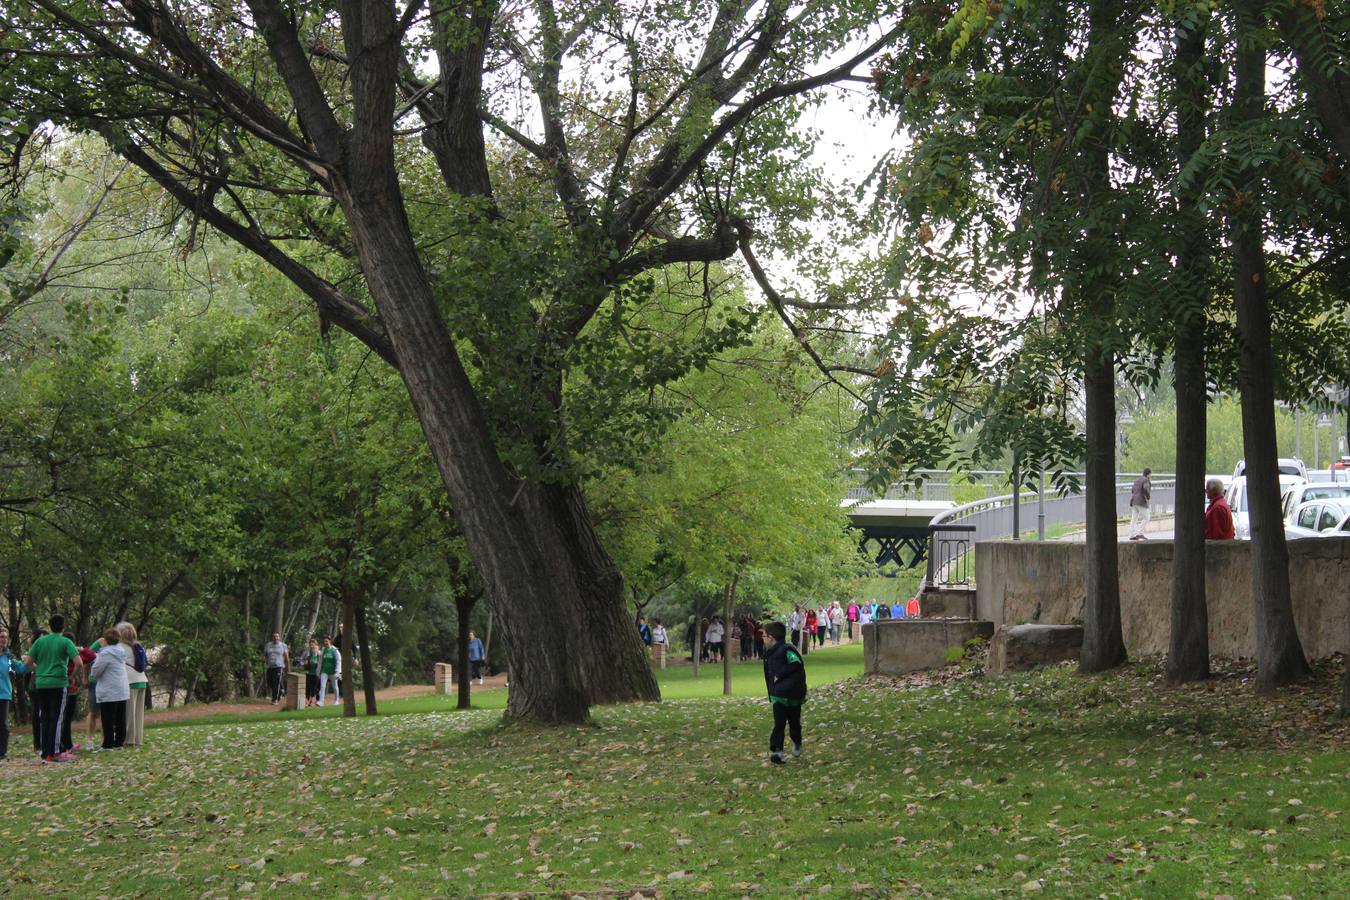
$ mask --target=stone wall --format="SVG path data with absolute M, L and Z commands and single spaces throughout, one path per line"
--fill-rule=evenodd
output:
M 976 617 L 998 624 L 1043 623 L 1081 624 L 1085 592 L 1085 543 L 997 541 L 978 544 L 976 552 Z M 1321 538 L 1289 541 L 1291 590 L 1296 622 L 1305 653 L 1311 658 L 1322 658 L 1337 652 L 1350 652 L 1350 538 Z M 1120 581 L 1123 631 L 1127 649 L 1133 654 L 1166 653 L 1169 640 L 1173 543 L 1153 540 L 1119 544 Z M 1208 542 L 1206 554 L 1206 584 L 1211 654 L 1226 656 L 1254 656 L 1250 542 Z
M 987 639 L 993 635 L 994 627 L 991 623 L 965 620 L 887 619 L 862 626 L 864 646 L 864 675 L 879 674 L 895 675 L 927 669 L 940 668 L 949 663 L 947 651 L 964 649 L 966 642 L 977 637 Z

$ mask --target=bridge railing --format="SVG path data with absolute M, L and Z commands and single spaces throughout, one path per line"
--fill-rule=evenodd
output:
M 942 523 L 929 525 L 930 543 L 927 559 L 926 585 L 932 587 L 948 587 L 969 586 L 973 581 L 974 540 L 978 527 L 972 524 Z
M 944 470 L 925 470 L 915 472 L 922 482 L 891 486 L 881 497 L 861 482 L 862 471 L 855 472 L 860 480 L 848 489 L 846 499 L 865 502 L 879 500 L 955 501 L 956 491 L 975 486 L 990 489 L 1007 489 L 1007 472 L 992 470 L 977 470 L 954 477 L 954 473 Z
M 935 516 L 930 523 L 929 563 L 926 586 L 935 587 L 969 584 L 973 582 L 973 552 L 975 543 L 1009 537 L 1014 533 L 1014 495 L 1007 494 L 962 505 Z M 1043 497 L 1046 527 L 1085 522 L 1085 497 L 1082 493 L 1064 494 L 1047 491 Z M 1155 515 L 1174 513 L 1176 500 L 1175 477 L 1168 476 L 1152 479 L 1151 509 Z M 1036 527 L 1039 504 L 1038 492 L 1022 492 L 1018 497 L 1020 512 L 1017 528 L 1023 532 Z M 1128 516 L 1133 479 L 1116 483 L 1116 518 Z M 969 561 L 955 562 L 953 555 L 957 550 L 970 555 Z M 968 526 L 957 533 L 951 530 L 957 525 Z M 948 571 L 959 577 L 954 581 Z

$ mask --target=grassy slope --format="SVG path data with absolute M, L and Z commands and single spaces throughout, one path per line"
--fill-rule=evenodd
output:
M 151 730 L 144 750 L 101 755 L 59 768 L 9 762 L 10 786 L 23 803 L 0 821 L 0 843 L 14 851 L 8 882 L 19 895 L 108 891 L 146 896 L 229 895 L 272 888 L 402 896 L 655 887 L 668 896 L 827 893 L 886 896 L 910 888 L 945 897 L 1036 890 L 1067 896 L 1185 896 L 1229 894 L 1332 896 L 1350 893 L 1350 865 L 1344 840 L 1350 808 L 1346 727 L 1318 718 L 1275 729 L 1266 719 L 1281 704 L 1203 688 L 1170 694 L 1166 709 L 1150 699 L 1157 675 L 1144 669 L 1086 681 L 1060 669 L 998 681 L 979 678 L 913 692 L 853 680 L 815 690 L 806 710 L 807 754 L 784 768 L 764 763 L 769 715 L 759 698 L 695 699 L 599 710 L 595 727 L 550 731 L 500 727 L 495 711 L 316 721 L 271 721 Z M 668 695 L 713 684 L 668 671 Z M 813 673 L 823 676 L 829 655 L 848 649 L 815 655 Z

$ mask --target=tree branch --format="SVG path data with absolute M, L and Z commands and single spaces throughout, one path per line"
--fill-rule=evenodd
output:
M 340 161 L 342 154 L 343 132 L 334 115 L 327 98 L 306 57 L 293 24 L 275 0 L 247 0 L 249 8 L 290 95 L 295 104 L 302 128 L 323 157 L 334 162 Z
M 680 161 L 669 148 L 682 146 L 677 133 L 650 168 L 642 186 L 620 206 L 616 220 L 611 226 L 611 236 L 621 248 L 629 243 L 656 209 L 676 190 L 729 133 L 771 102 L 798 95 L 832 83 L 850 74 L 854 68 L 872 57 L 899 35 L 901 26 L 897 26 L 840 65 L 816 75 L 776 85 L 750 98 L 725 117 Z
M 795 323 L 787 312 L 781 295 L 775 290 L 751 249 L 750 242 L 751 235 L 748 228 L 741 228 L 739 246 L 756 282 L 795 340 L 825 377 L 861 403 L 863 399 L 852 387 L 839 381 L 834 373 L 841 372 L 874 378 L 876 372 L 852 366 L 828 366 L 811 345 L 808 335 Z
M 181 205 L 265 261 L 311 298 L 322 318 L 332 321 L 353 335 L 391 365 L 398 367 L 396 354 L 377 317 L 357 302 L 283 252 L 262 235 L 231 218 L 213 204 L 203 204 L 199 195 L 175 177 L 140 146 L 124 139 L 125 135 L 105 132 L 104 136 L 124 158 L 144 172 Z

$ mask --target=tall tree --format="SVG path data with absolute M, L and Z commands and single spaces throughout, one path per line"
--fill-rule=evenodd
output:
M 1245 164 L 1245 177 L 1229 201 L 1234 279 L 1234 294 L 1240 345 L 1240 381 L 1248 494 L 1250 499 L 1252 584 L 1259 688 L 1270 689 L 1298 679 L 1310 671 L 1296 630 L 1290 593 L 1287 551 L 1281 513 L 1274 414 L 1274 359 L 1267 292 L 1263 218 L 1267 203 L 1262 160 L 1258 155 Z M 1234 5 L 1234 87 L 1230 113 L 1231 127 L 1259 135 L 1267 126 L 1265 81 L 1267 44 L 1263 1 L 1248 0 Z
M 1200 207 L 1199 189 L 1193 180 L 1179 187 L 1177 199 L 1179 249 L 1175 266 L 1175 354 L 1174 377 L 1176 400 L 1176 497 L 1197 498 L 1204 493 L 1208 388 L 1205 368 L 1207 308 L 1210 300 L 1208 227 Z M 1204 507 L 1199 503 L 1175 504 L 1171 620 L 1167 669 L 1168 680 L 1176 684 L 1207 678 L 1209 673 L 1208 630 L 1205 575 Z M 1176 24 L 1171 79 L 1177 124 L 1176 142 L 1177 171 L 1185 170 L 1205 141 L 1205 119 L 1208 108 L 1205 47 L 1209 10 L 1187 9 Z
M 626 613 L 621 577 L 596 536 L 571 461 L 565 378 L 596 314 L 654 266 L 724 260 L 751 239 L 750 214 L 772 235 L 776 216 L 801 212 L 794 198 L 782 210 L 759 187 L 780 150 L 794 150 L 786 128 L 802 96 L 852 75 L 888 42 L 888 34 L 827 67 L 817 61 L 848 46 L 885 11 L 872 4 L 707 2 L 635 10 L 610 2 L 565 7 L 539 0 L 522 16 L 491 2 L 406 3 L 342 0 L 334 10 L 272 0 L 176 7 L 149 0 L 71 6 L 47 0 L 5 0 L 5 104 L 12 120 L 96 131 L 194 217 L 272 265 L 312 301 L 324 321 L 350 331 L 402 375 L 472 557 L 498 614 L 514 672 L 507 716 L 548 723 L 584 721 L 591 703 L 657 698 L 658 692 Z M 502 192 L 502 172 L 523 170 L 534 191 Z M 531 112 L 510 120 L 517 106 L 504 92 L 519 87 Z M 404 137 L 406 127 L 420 136 L 425 155 Z

